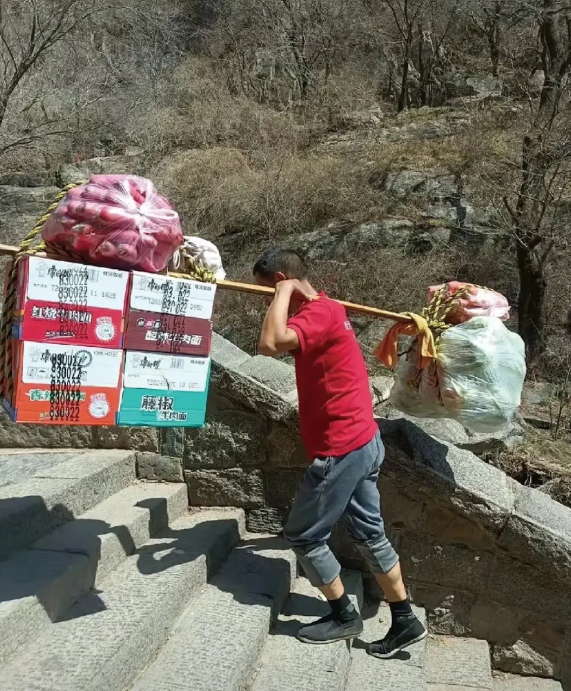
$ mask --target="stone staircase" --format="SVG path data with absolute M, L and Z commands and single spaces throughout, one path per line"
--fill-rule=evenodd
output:
M 294 638 L 300 623 L 321 615 L 328 607 L 304 578 L 297 577 L 295 559 L 279 538 L 246 534 L 242 509 L 188 510 L 186 485 L 137 481 L 132 451 L 4 452 L 0 456 L 0 690 L 5 691 L 295 691 L 471 691 L 548 691 L 562 688 L 556 681 L 513 677 L 493 677 L 487 642 L 471 639 L 432 637 L 386 663 L 366 655 L 366 642 L 382 637 L 389 625 L 388 607 L 363 601 L 362 577 L 354 571 L 343 574 L 347 589 L 367 620 L 364 635 L 350 645 L 307 646 Z

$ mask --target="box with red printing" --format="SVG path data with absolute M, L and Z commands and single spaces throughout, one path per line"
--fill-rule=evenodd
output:
M 212 284 L 138 272 L 133 272 L 128 301 L 128 314 L 123 347 L 127 350 L 150 351 L 200 356 L 209 356 L 212 336 L 212 315 L 216 286 Z
M 212 334 L 212 324 L 210 320 L 166 314 L 161 314 L 145 311 L 131 310 L 128 315 L 124 339 L 124 346 L 125 350 L 147 351 L 205 356 L 210 353 Z
M 121 348 L 123 338 L 125 308 L 129 276 L 127 272 L 37 257 L 27 257 L 19 262 L 17 284 L 17 298 L 13 321 L 12 336 L 19 340 L 111 348 Z
M 18 341 L 13 341 L 12 348 L 13 376 L 13 389 L 10 397 L 3 400 L 4 407 L 14 422 L 75 425 L 115 425 L 121 395 L 123 350 Z

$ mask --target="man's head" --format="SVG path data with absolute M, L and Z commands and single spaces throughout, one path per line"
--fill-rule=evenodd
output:
M 307 268 L 303 260 L 298 253 L 292 250 L 276 248 L 272 248 L 265 251 L 256 262 L 253 269 L 253 274 L 257 283 L 264 286 L 275 287 L 277 283 L 289 279 L 296 279 L 303 281 L 307 279 Z

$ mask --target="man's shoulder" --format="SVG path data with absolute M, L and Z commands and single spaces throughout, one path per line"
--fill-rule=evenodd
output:
M 352 329 L 351 323 L 347 314 L 346 310 L 341 303 L 326 296 L 323 300 L 323 307 L 331 316 L 333 322 L 344 326 L 350 330 Z
M 334 313 L 334 305 L 339 303 L 337 303 L 326 296 L 320 296 L 318 299 L 304 302 L 293 316 L 294 320 L 296 316 L 300 315 L 316 317 L 323 316 L 328 316 Z

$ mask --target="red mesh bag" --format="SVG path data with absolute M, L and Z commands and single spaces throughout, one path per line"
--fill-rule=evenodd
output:
M 42 237 L 47 246 L 74 255 L 90 264 L 128 270 L 138 270 L 155 273 L 163 271 L 174 253 L 184 243 L 179 217 L 167 200 L 160 195 L 149 180 L 131 175 L 95 175 L 85 184 L 70 190 L 52 214 L 42 230 Z

